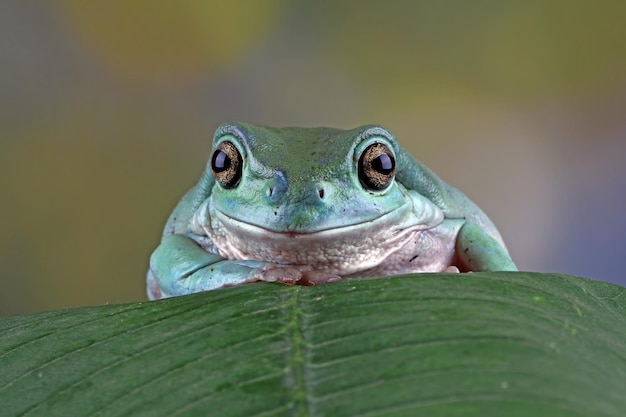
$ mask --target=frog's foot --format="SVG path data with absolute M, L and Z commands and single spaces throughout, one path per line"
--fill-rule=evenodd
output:
M 260 281 L 267 282 L 277 282 L 289 285 L 294 285 L 302 279 L 303 273 L 306 270 L 312 270 L 312 267 L 288 265 L 268 264 L 252 274 L 252 278 L 247 282 L 256 282 Z
M 340 276 L 330 274 L 322 271 L 314 270 L 312 266 L 306 265 L 289 265 L 271 264 L 261 269 L 255 277 L 254 281 L 273 282 L 277 282 L 289 285 L 303 285 L 308 286 L 341 280 Z
M 309 286 L 331 282 L 341 281 L 342 277 L 337 275 L 332 275 L 327 272 L 314 270 L 304 272 L 302 278 L 297 284 Z
M 161 290 L 157 282 L 151 269 L 149 269 L 147 275 L 147 295 L 150 300 L 157 300 L 162 298 Z
M 446 273 L 460 273 L 460 271 L 458 267 L 456 266 L 449 266 L 443 271 Z

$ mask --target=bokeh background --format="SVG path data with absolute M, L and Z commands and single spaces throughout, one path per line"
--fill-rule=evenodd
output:
M 389 128 L 416 157 L 479 203 L 498 225 L 516 262 L 524 270 L 559 272 L 626 284 L 622 266 L 626 251 L 626 2 L 618 0 L 422 1 L 198 1 L 100 0 L 35 1 L 7 0 L 0 3 L 0 316 L 67 307 L 145 300 L 144 279 L 149 255 L 158 243 L 165 220 L 178 199 L 197 180 L 208 158 L 212 131 L 224 120 L 239 120 L 268 125 L 332 126 L 346 128 L 377 122 Z

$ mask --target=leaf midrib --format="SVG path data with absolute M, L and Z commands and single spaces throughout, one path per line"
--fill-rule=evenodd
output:
M 306 361 L 306 342 L 304 334 L 304 313 L 300 306 L 300 291 L 301 287 L 297 286 L 287 292 L 288 298 L 286 303 L 287 315 L 288 319 L 286 324 L 288 342 L 290 346 L 288 362 L 287 377 L 287 382 L 292 381 L 293 415 L 300 417 L 310 417 L 308 406 L 308 394 L 305 375 Z

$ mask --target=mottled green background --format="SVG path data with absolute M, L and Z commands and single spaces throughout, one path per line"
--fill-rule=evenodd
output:
M 0 316 L 65 307 L 143 300 L 147 258 L 158 242 L 164 221 L 179 197 L 199 176 L 207 160 L 212 132 L 219 123 L 233 119 L 270 125 L 334 126 L 348 128 L 369 122 L 387 126 L 413 154 L 480 204 L 497 223 L 521 269 L 563 272 L 616 282 L 623 277 L 622 259 L 626 256 L 626 40 L 626 2 L 622 1 L 278 1 L 45 1 L 0 1 Z

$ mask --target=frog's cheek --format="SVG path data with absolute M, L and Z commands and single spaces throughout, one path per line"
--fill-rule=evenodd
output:
M 436 227 L 444 221 L 444 214 L 437 206 L 425 197 L 414 191 L 410 190 L 405 190 L 406 196 L 411 205 L 411 214 L 415 217 L 413 221 L 415 224 L 419 224 L 423 230 Z

